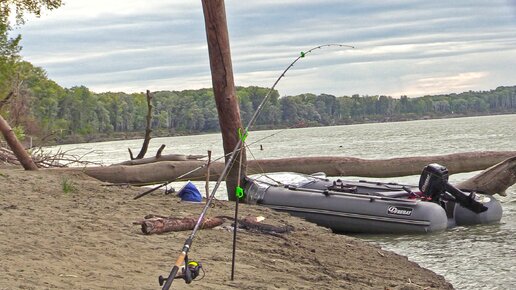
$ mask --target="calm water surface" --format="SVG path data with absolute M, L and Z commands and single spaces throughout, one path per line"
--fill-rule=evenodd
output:
M 251 147 L 247 158 L 276 158 L 294 156 L 349 156 L 365 158 L 385 158 L 411 156 L 436 155 L 471 151 L 498 150 L 516 150 L 516 115 L 494 116 L 384 123 L 312 128 L 251 132 L 247 140 Z M 515 289 L 516 281 L 516 187 L 512 186 L 507 192 L 509 196 L 501 199 L 504 212 L 501 224 L 470 227 L 460 227 L 441 233 L 426 235 L 376 236 L 358 236 L 361 238 L 380 245 L 384 248 L 407 256 L 413 261 L 442 275 L 458 289 Z M 207 150 L 212 150 L 215 158 L 223 154 L 220 133 L 207 135 L 159 138 L 152 139 L 149 154 L 154 154 L 161 144 L 167 145 L 164 153 L 205 154 Z M 109 164 L 123 161 L 128 159 L 127 147 L 138 152 L 143 140 L 132 140 L 60 146 L 65 150 L 78 155 L 89 152 L 84 159 Z M 419 176 L 406 176 L 408 177 L 384 179 L 416 184 Z M 466 173 L 450 176 L 452 182 L 466 179 L 475 173 Z

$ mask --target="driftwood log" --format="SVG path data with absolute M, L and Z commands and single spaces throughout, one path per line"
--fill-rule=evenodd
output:
M 111 166 L 122 165 L 140 165 L 158 162 L 167 161 L 180 161 L 197 160 L 206 156 L 202 155 L 191 155 L 177 154 L 173 154 L 161 155 L 160 151 L 156 154 L 156 156 L 139 159 L 135 159 L 126 161 L 116 164 L 111 165 Z M 159 147 L 162 148 L 164 147 Z
M 191 230 L 194 228 L 198 218 L 192 217 L 179 218 L 173 217 L 168 217 L 152 215 L 147 215 L 144 220 L 133 223 L 137 225 L 141 225 L 141 229 L 143 233 L 148 235 L 153 234 L 160 234 L 173 231 L 180 231 Z M 203 219 L 200 229 L 206 229 L 213 228 L 220 225 L 224 223 L 224 218 L 218 217 L 208 218 Z
M 192 230 L 197 222 L 197 218 L 193 217 L 189 217 L 181 218 L 156 215 L 151 214 L 144 217 L 144 220 L 132 223 L 136 225 L 141 225 L 142 233 L 149 235 L 152 234 L 161 234 L 174 231 L 181 231 Z M 254 232 L 273 235 L 288 233 L 295 229 L 291 226 L 277 226 L 259 222 L 264 219 L 261 217 L 256 217 L 248 216 L 238 220 L 239 228 L 245 229 Z M 215 216 L 217 217 L 203 219 L 200 229 L 210 229 L 222 225 L 227 220 L 235 220 L 231 217 L 225 216 Z
M 239 219 L 238 222 L 239 227 L 250 231 L 263 233 L 270 234 L 277 234 L 288 233 L 294 230 L 294 227 L 289 225 L 283 226 L 276 226 L 268 224 L 262 223 L 261 224 L 260 219 L 251 216 L 247 216 L 242 219 Z
M 288 171 L 309 174 L 316 172 L 324 172 L 329 176 L 391 177 L 414 175 L 420 174 L 425 165 L 432 163 L 438 163 L 446 166 L 451 174 L 483 170 L 507 159 L 516 156 L 516 151 L 493 152 L 478 152 L 460 153 L 436 156 L 409 157 L 377 160 L 372 160 L 349 157 L 306 157 L 248 161 L 248 173 L 271 172 L 277 172 Z M 83 170 L 87 175 L 106 182 L 128 184 L 147 184 L 164 182 L 172 180 L 185 173 L 199 167 L 205 165 L 205 161 L 193 160 L 187 161 L 167 161 L 135 165 L 116 165 L 104 167 L 88 167 L 81 169 L 67 169 L 71 170 Z M 222 171 L 224 164 L 220 162 L 212 162 L 210 166 L 210 180 L 216 181 Z M 207 173 L 206 166 L 184 177 L 191 180 L 204 181 Z M 505 174 L 510 174 L 510 169 Z
M 497 193 L 503 196 L 506 196 L 505 190 L 509 187 L 516 183 L 516 156 L 515 156 L 497 164 L 489 168 L 461 183 L 457 184 L 457 188 L 464 190 L 477 191 L 485 193 Z

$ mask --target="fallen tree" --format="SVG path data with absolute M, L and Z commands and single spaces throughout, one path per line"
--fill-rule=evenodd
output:
M 160 234 L 173 231 L 184 231 L 193 229 L 197 221 L 197 217 L 186 217 L 182 218 L 172 217 L 159 216 L 155 215 L 148 215 L 143 220 L 132 223 L 136 225 L 141 225 L 142 234 L 143 233 L 148 235 L 153 234 Z M 201 224 L 200 229 L 208 229 L 213 228 L 220 225 L 224 223 L 224 219 L 220 217 L 215 217 L 213 218 L 207 218 L 203 219 Z
M 191 230 L 194 228 L 197 221 L 197 217 L 186 217 L 182 218 L 170 216 L 171 217 L 151 214 L 144 217 L 144 219 L 133 223 L 135 225 L 140 225 L 142 233 L 147 235 L 154 234 L 161 234 L 169 232 Z M 290 225 L 282 226 L 277 226 L 260 222 L 265 218 L 261 217 L 248 216 L 238 220 L 238 227 L 253 232 L 268 234 L 277 236 L 280 234 L 289 233 L 295 229 Z M 204 218 L 201 223 L 200 229 L 210 229 L 222 225 L 227 220 L 234 220 L 234 217 L 222 216 L 217 216 L 210 218 Z
M 122 165 L 141 165 L 151 163 L 166 161 L 180 161 L 197 160 L 206 156 L 201 155 L 191 155 L 175 154 L 161 155 L 159 151 L 156 155 L 156 156 L 139 159 L 128 160 L 120 163 L 111 165 L 111 166 Z M 161 148 L 163 148 L 163 144 Z
M 248 173 L 253 173 L 290 171 L 308 174 L 324 171 L 328 176 L 393 177 L 420 174 L 424 166 L 431 163 L 438 163 L 446 166 L 451 174 L 482 170 L 512 157 L 516 156 L 516 151 L 509 151 L 495 152 L 490 151 L 486 152 L 476 152 L 460 153 L 436 156 L 423 156 L 373 160 L 349 157 L 302 157 L 278 159 L 248 161 Z M 148 184 L 159 183 L 173 180 L 179 176 L 201 166 L 202 168 L 185 177 L 185 179 L 203 181 L 206 177 L 206 166 L 204 161 L 193 160 L 189 161 L 167 161 L 135 165 L 116 165 L 104 167 L 88 167 L 81 169 L 66 169 L 70 170 L 82 170 L 88 175 L 100 180 L 112 183 L 131 184 Z M 501 166 L 495 167 L 497 174 L 485 174 L 478 178 L 473 187 L 484 186 L 491 183 L 496 183 L 500 180 L 505 180 L 499 188 L 492 187 L 484 192 L 493 193 L 502 192 L 501 188 L 511 186 L 515 182 L 509 176 L 515 172 L 516 168 L 509 166 L 516 161 L 510 158 L 505 165 L 505 171 L 501 170 Z M 220 162 L 212 162 L 210 166 L 210 180 L 217 180 L 223 168 L 224 164 Z M 487 178 L 493 180 L 490 182 L 480 182 Z
M 467 180 L 458 184 L 457 187 L 463 190 L 480 191 L 486 193 L 497 193 L 503 196 L 506 196 L 505 190 L 509 187 L 516 183 L 516 156 L 515 156 L 497 164 L 487 169 Z

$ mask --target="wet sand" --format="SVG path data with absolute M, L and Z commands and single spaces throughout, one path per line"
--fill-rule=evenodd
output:
M 183 217 L 199 215 L 202 205 L 184 203 L 175 197 L 157 192 L 135 201 L 131 198 L 143 190 L 135 187 L 108 186 L 83 174 L 49 170 L 30 172 L 3 166 L 0 170 L 0 289 L 160 289 L 157 277 L 168 274 L 176 259 L 189 232 L 178 232 L 159 235 L 142 235 L 140 227 L 132 224 L 149 214 Z M 351 237 L 333 234 L 326 229 L 282 213 L 274 212 L 263 207 L 240 205 L 240 216 L 265 216 L 263 223 L 294 226 L 295 230 L 281 238 L 274 236 L 239 230 L 235 280 L 230 282 L 232 232 L 225 229 L 200 230 L 190 250 L 190 258 L 201 262 L 206 272 L 203 279 L 194 281 L 189 286 L 180 280 L 174 282 L 173 289 L 425 289 L 452 289 L 451 285 L 441 276 L 420 267 L 406 258 Z M 234 204 L 220 201 L 208 211 L 208 217 L 220 215 L 233 215 Z M 63 182 L 72 186 L 70 191 L 64 189 Z

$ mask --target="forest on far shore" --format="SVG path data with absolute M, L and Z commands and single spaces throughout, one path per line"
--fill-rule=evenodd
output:
M 27 62 L 20 62 L 17 69 L 23 73 L 23 81 L 15 96 L 0 107 L 1 112 L 20 137 L 28 135 L 47 144 L 70 142 L 86 142 L 90 141 L 141 137 L 146 125 L 147 101 L 145 93 L 132 93 L 116 92 L 94 93 L 84 86 L 64 88 L 48 78 L 44 70 Z M 337 125 L 370 122 L 379 122 L 463 116 L 516 113 L 516 86 L 506 86 L 487 91 L 470 91 L 457 94 L 434 95 L 411 98 L 380 95 L 371 96 L 367 95 L 337 96 L 326 94 L 317 95 L 309 93 L 293 96 L 281 96 L 278 92 L 274 91 L 258 119 L 254 128 L 259 129 Z M 214 132 L 219 130 L 218 117 L 213 95 L 212 88 L 193 90 L 152 92 L 153 117 L 151 126 L 157 136 L 180 135 Z M 268 88 L 250 86 L 252 87 L 237 87 L 237 92 L 242 120 L 246 124 L 268 91 Z M 1 105 L 4 96 L 0 96 Z
M 39 1 L 28 1 L 0 2 L 0 115 L 8 121 L 19 139 L 29 136 L 38 145 L 85 142 L 126 138 L 141 138 L 145 129 L 148 105 L 146 93 L 134 93 L 114 92 L 94 93 L 84 86 L 64 88 L 49 78 L 44 69 L 33 65 L 20 57 L 22 35 L 12 36 L 13 26 L 22 25 L 28 13 L 40 17 L 41 11 L 57 9 L 62 5 L 62 0 L 43 0 Z M 273 91 L 253 129 L 264 129 L 337 125 L 370 122 L 378 122 L 479 115 L 516 113 L 516 86 L 504 86 L 487 91 L 475 91 L 410 98 L 406 96 L 366 95 L 337 96 L 326 94 L 317 95 L 309 93 L 293 96 L 280 96 L 279 91 Z M 183 135 L 215 132 L 219 130 L 218 117 L 212 90 L 207 89 L 152 92 L 152 128 L 155 136 Z M 268 91 L 268 87 L 237 87 L 237 93 L 242 121 L 246 124 Z

